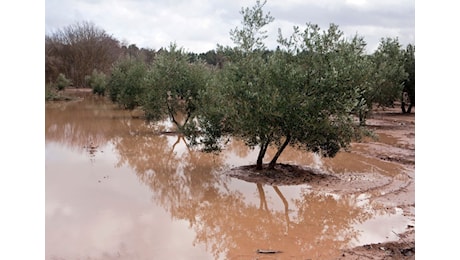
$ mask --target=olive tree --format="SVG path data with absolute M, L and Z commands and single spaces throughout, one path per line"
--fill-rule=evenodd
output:
M 375 104 L 384 107 L 393 106 L 394 101 L 399 100 L 403 92 L 404 82 L 407 78 L 408 75 L 405 70 L 404 63 L 404 53 L 402 47 L 397 38 L 382 38 L 376 51 L 372 56 L 374 66 L 373 71 L 374 84 L 370 88 L 368 98 L 368 105 Z
M 147 81 L 148 65 L 139 59 L 133 58 L 125 58 L 120 60 L 113 66 L 110 78 L 107 85 L 110 99 L 119 104 L 126 109 L 134 109 L 142 104 L 147 86 Z
M 404 65 L 405 71 L 408 75 L 404 82 L 403 93 L 402 97 L 401 104 L 402 113 L 411 113 L 412 107 L 415 106 L 415 46 L 409 43 L 404 51 Z M 407 109 L 405 108 L 407 104 Z
M 359 94 L 356 87 L 362 84 L 362 77 L 357 80 L 353 76 L 358 75 L 364 42 L 357 38 L 350 42 L 345 40 L 342 34 L 334 24 L 327 31 L 321 32 L 317 25 L 308 25 L 303 33 L 296 29 L 290 39 L 285 39 L 280 35 L 280 42 L 285 48 L 267 54 L 263 39 L 267 38 L 263 27 L 275 20 L 269 14 L 265 15 L 262 9 L 265 3 L 258 1 L 253 8 L 242 9 L 243 27 L 232 30 L 231 35 L 239 52 L 238 57 L 227 63 L 217 76 L 214 87 L 202 93 L 202 99 L 207 105 L 198 120 L 202 132 L 202 136 L 192 136 L 193 143 L 203 143 L 205 148 L 220 149 L 219 145 L 230 136 L 239 138 L 252 148 L 259 147 L 256 169 L 263 169 L 263 160 L 269 146 L 277 146 L 277 152 L 267 165 L 270 170 L 274 168 L 280 155 L 289 144 L 326 156 L 334 156 L 341 148 L 346 147 L 356 135 L 356 126 L 352 113 L 358 100 Z
M 189 62 L 189 56 L 182 48 L 178 48 L 175 44 L 171 44 L 168 51 L 163 51 L 157 55 L 149 70 L 147 79 L 148 85 L 145 94 L 142 99 L 142 107 L 146 114 L 148 120 L 157 120 L 161 119 L 166 115 L 177 126 L 179 131 L 184 131 L 184 128 L 188 122 L 194 115 L 196 108 L 196 104 L 198 97 L 198 93 L 205 85 L 209 76 L 209 69 L 201 62 Z M 178 120 L 178 116 L 182 116 L 185 120 Z
M 67 87 L 72 83 L 72 81 L 66 77 L 63 73 L 60 73 L 57 78 L 55 83 L 57 90 L 63 90 Z
M 105 94 L 107 83 L 107 77 L 104 73 L 100 72 L 95 69 L 93 71 L 91 75 L 87 75 L 86 78 L 87 83 L 92 89 L 93 93 L 99 95 L 104 96 Z
M 127 57 L 121 60 L 113 67 L 110 79 L 108 83 L 109 95 L 112 101 L 118 103 L 127 109 L 139 108 L 145 112 L 146 119 L 149 121 L 156 121 L 168 118 L 175 124 L 180 132 L 185 131 L 185 127 L 190 119 L 194 117 L 198 99 L 198 93 L 205 85 L 210 74 L 210 69 L 206 67 L 203 62 L 190 62 L 188 54 L 184 52 L 182 48 L 178 48 L 175 44 L 171 44 L 168 50 L 163 50 L 157 53 L 152 63 L 146 63 L 141 57 Z M 180 116 L 184 120 L 179 120 Z

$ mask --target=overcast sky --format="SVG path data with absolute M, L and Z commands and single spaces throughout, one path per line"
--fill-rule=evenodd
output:
M 45 33 L 48 34 L 56 30 L 80 21 L 90 21 L 117 39 L 141 47 L 156 49 L 168 46 L 172 41 L 189 51 L 202 52 L 215 49 L 217 44 L 234 46 L 230 39 L 229 31 L 242 23 L 240 11 L 242 7 L 252 7 L 256 0 L 102 0 L 45 0 Z M 304 26 L 308 22 L 317 24 L 323 29 L 327 29 L 330 23 L 336 23 L 346 35 L 351 37 L 356 34 L 363 36 L 368 45 L 368 51 L 372 52 L 377 47 L 379 40 L 383 37 L 397 37 L 404 46 L 410 43 L 415 44 L 415 0 L 268 0 L 263 10 L 270 13 L 276 20 L 269 26 L 269 37 L 266 43 L 269 48 L 275 48 L 278 28 L 282 29 L 284 35 L 289 35 L 294 25 Z

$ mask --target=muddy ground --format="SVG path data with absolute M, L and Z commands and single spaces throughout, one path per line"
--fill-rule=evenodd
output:
M 372 149 L 366 149 L 373 152 L 367 155 L 387 161 L 391 161 L 400 164 L 405 170 L 404 177 L 397 173 L 393 178 L 396 188 L 382 196 L 382 200 L 393 201 L 404 210 L 404 214 L 410 216 L 415 220 L 415 108 L 412 114 L 401 114 L 401 110 L 396 106 L 394 109 L 376 110 L 372 118 L 367 121 L 368 125 L 379 135 L 379 140 L 359 144 L 359 146 L 366 146 Z M 397 241 L 379 244 L 375 244 L 367 245 L 344 251 L 341 259 L 415 259 L 415 226 L 407 225 L 406 232 L 397 235 L 401 238 Z M 398 182 L 398 179 L 403 179 L 407 177 L 405 182 Z M 358 148 L 356 152 L 361 151 Z
M 358 154 L 373 161 L 379 167 L 378 163 L 392 162 L 394 167 L 382 172 L 372 174 L 355 172 L 338 174 L 329 172 L 322 172 L 317 169 L 279 164 L 274 171 L 256 171 L 254 166 L 246 166 L 235 169 L 228 173 L 230 176 L 242 179 L 246 181 L 262 183 L 270 185 L 293 185 L 307 182 L 318 190 L 329 191 L 341 194 L 360 192 L 372 193 L 374 198 L 384 205 L 394 206 L 403 209 L 404 215 L 415 221 L 415 108 L 411 114 L 402 114 L 399 106 L 394 108 L 376 109 L 367 121 L 367 125 L 375 133 L 375 138 L 367 138 L 359 143 L 353 143 L 349 152 Z M 389 242 L 365 245 L 343 251 L 337 259 L 349 260 L 354 259 L 415 259 L 415 225 L 407 225 L 405 232 L 398 234 L 399 240 Z

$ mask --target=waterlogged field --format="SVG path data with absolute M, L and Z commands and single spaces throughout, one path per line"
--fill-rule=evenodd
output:
M 414 229 L 415 222 L 414 169 L 414 115 L 400 116 L 394 114 L 376 115 L 367 122 L 380 139 L 353 144 L 350 152 L 340 152 L 334 159 L 325 159 L 289 147 L 277 161 L 308 167 L 334 177 L 320 182 L 310 182 L 294 185 L 271 185 L 264 181 L 248 181 L 228 175 L 234 168 L 255 163 L 258 151 L 249 149 L 240 141 L 232 140 L 220 154 L 206 154 L 188 147 L 184 138 L 174 134 L 158 134 L 172 126 L 168 123 L 148 124 L 142 119 L 133 117 L 134 112 L 121 110 L 106 100 L 88 94 L 73 102 L 47 102 L 46 107 L 46 259 L 257 259 L 335 259 L 353 255 L 352 248 L 372 244 L 399 240 L 401 235 Z M 275 150 L 269 150 L 268 157 L 274 154 Z

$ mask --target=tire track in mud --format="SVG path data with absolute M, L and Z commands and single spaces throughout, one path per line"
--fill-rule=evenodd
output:
M 372 121 L 377 130 L 376 132 L 384 137 L 374 142 L 370 142 L 363 145 L 364 150 L 357 147 L 356 152 L 368 155 L 383 161 L 389 162 L 401 166 L 401 170 L 395 175 L 391 176 L 391 180 L 388 184 L 370 189 L 372 203 L 377 203 L 387 209 L 393 207 L 397 207 L 403 210 L 402 214 L 413 223 L 408 224 L 404 232 L 397 234 L 399 240 L 383 243 L 378 243 L 365 245 L 343 250 L 340 259 L 415 259 L 415 119 L 414 114 L 408 115 L 404 115 L 393 113 L 389 115 L 382 113 L 379 119 Z M 381 176 L 383 178 L 387 177 L 383 172 Z

